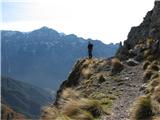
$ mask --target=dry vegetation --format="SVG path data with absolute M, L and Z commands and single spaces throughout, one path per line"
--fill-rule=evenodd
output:
M 159 120 L 160 118 L 160 78 L 159 65 L 160 67 L 159 61 L 154 59 L 154 61 L 152 63 L 148 61 L 145 61 L 143 65 L 144 73 L 144 79 L 147 84 L 147 88 L 145 90 L 146 95 L 142 96 L 139 97 L 138 100 L 136 100 L 133 107 L 132 108 L 132 114 L 131 118 L 134 120 L 145 120 L 143 119 L 152 120 Z
M 97 100 L 93 99 L 85 98 L 78 92 L 72 89 L 68 88 L 62 92 L 62 94 L 61 99 L 58 106 L 52 106 L 44 108 L 44 111 L 42 115 L 42 119 L 45 120 L 53 119 L 56 120 L 93 120 L 94 118 L 98 118 L 102 115 L 100 114 L 105 114 L 105 113 L 101 105 L 105 103 L 101 103 Z
M 143 66 L 143 70 L 146 70 L 151 63 L 150 61 L 144 61 Z
M 14 110 L 7 106 L 3 104 L 1 104 L 1 119 L 4 120 L 25 120 L 26 119 L 24 115 L 20 113 L 15 112 Z
M 123 69 L 123 65 L 119 59 L 117 58 L 113 58 L 111 61 L 112 69 L 112 73 L 116 73 L 121 71 Z
M 152 114 L 153 114 L 152 111 L 152 107 L 150 98 L 147 96 L 142 96 L 138 98 L 134 104 L 133 108 L 132 109 L 132 114 L 131 119 L 134 120 L 145 120 L 151 118 Z

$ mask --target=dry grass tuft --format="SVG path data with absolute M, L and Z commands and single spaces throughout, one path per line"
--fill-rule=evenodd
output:
M 149 65 L 147 69 L 155 71 L 159 71 L 159 67 L 155 64 L 150 64 L 152 65 Z
M 143 74 L 143 78 L 144 82 L 148 82 L 148 79 L 149 81 L 154 73 L 153 72 L 153 71 L 150 70 L 146 70 Z
M 147 84 L 147 90 L 146 88 L 147 93 L 153 93 L 155 88 L 156 88 L 156 86 L 160 85 L 160 77 L 156 77 L 158 78 L 155 78 L 149 82 L 148 86 Z
M 134 104 L 133 109 L 132 107 L 132 112 L 131 119 L 134 120 L 145 120 L 151 118 L 152 114 L 152 107 L 150 98 L 146 96 L 142 96 L 138 98 Z
M 70 88 L 66 88 L 65 91 L 64 89 L 61 95 L 61 98 L 66 99 L 79 99 L 80 95 L 80 93 L 79 92 L 75 90 Z
M 158 60 L 155 60 L 151 63 L 156 65 L 160 64 Z
M 95 71 L 91 68 L 85 68 L 87 69 L 82 69 L 82 75 L 87 79 L 89 79 L 93 73 Z
M 78 113 L 80 111 L 79 107 L 80 105 L 79 101 L 71 99 L 67 101 L 64 105 L 62 109 L 61 108 L 62 113 L 68 116 L 71 116 Z
M 155 60 L 155 57 L 153 55 L 149 55 L 146 59 L 149 61 L 151 61 L 151 62 Z
M 146 70 L 147 68 L 151 63 L 150 61 L 145 61 L 143 64 L 143 70 Z
M 153 93 L 151 99 L 152 97 L 152 110 L 155 115 L 158 115 L 160 112 L 160 84 L 156 86 Z
M 44 120 L 57 120 L 57 117 L 61 115 L 60 114 L 57 108 L 55 107 L 44 107 L 43 110 L 43 114 L 42 112 L 41 119 Z
M 112 72 L 115 73 L 120 72 L 123 68 L 123 66 L 121 62 L 118 58 L 115 58 L 111 60 L 112 68 Z
M 145 50 L 143 54 L 144 58 L 146 58 L 151 55 L 151 50 L 147 50 L 149 49 Z
M 44 108 L 43 113 L 41 117 L 44 120 L 92 120 L 96 118 L 99 118 L 104 111 L 103 110 L 99 101 L 95 100 L 96 99 L 91 99 L 87 98 L 79 97 L 80 95 L 81 94 L 76 91 L 72 89 L 68 88 L 62 92 L 61 99 L 65 100 L 63 102 L 63 103 L 58 106 L 52 106 Z
M 160 106 L 160 82 L 159 85 L 156 86 L 154 90 L 153 96 L 154 100 L 156 100 L 159 104 Z
M 147 45 L 148 47 L 152 46 L 155 41 L 154 39 L 150 38 L 148 38 L 147 41 Z

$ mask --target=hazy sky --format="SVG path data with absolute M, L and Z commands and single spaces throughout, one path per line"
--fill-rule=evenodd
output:
M 125 40 L 129 31 L 131 27 L 139 25 L 142 21 L 147 12 L 153 8 L 154 4 L 154 0 L 1 0 L 1 13 L 2 17 L 0 16 L 2 22 L 0 24 L 0 29 L 10 30 L 29 31 L 39 28 L 43 26 L 47 26 L 56 30 L 59 32 L 63 32 L 67 34 L 73 33 L 80 37 L 87 38 L 97 39 L 103 41 L 104 43 L 117 42 Z

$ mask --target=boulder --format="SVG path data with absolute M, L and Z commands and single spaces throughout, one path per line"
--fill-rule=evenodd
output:
M 135 66 L 139 64 L 139 62 L 133 59 L 129 59 L 128 61 L 127 59 L 127 64 L 130 66 Z

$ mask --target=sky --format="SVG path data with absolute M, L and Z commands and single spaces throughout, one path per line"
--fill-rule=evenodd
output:
M 75 34 L 80 37 L 82 37 L 86 39 L 90 38 L 100 40 L 106 43 L 115 43 L 126 40 L 131 27 L 137 26 L 142 22 L 145 15 L 149 11 L 153 8 L 154 4 L 154 0 L 1 0 L 1 4 L 0 6 L 1 10 L 0 17 L 1 18 L 0 23 L 0 29 L 7 30 L 16 30 L 24 32 L 28 32 L 45 26 L 66 34 Z

